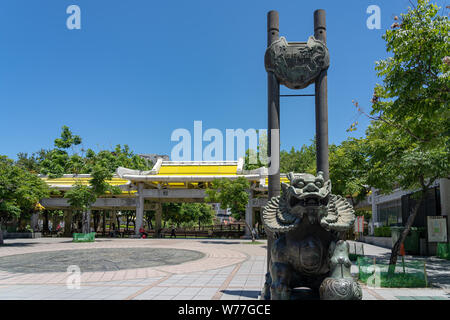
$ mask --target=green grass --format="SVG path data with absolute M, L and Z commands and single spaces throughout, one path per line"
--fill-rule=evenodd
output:
M 426 283 L 425 278 L 423 272 L 409 273 L 396 273 L 389 277 L 387 272 L 380 272 L 380 278 L 381 282 L 380 285 L 381 287 L 392 288 L 426 288 Z M 367 283 L 368 278 L 372 276 L 372 274 L 360 273 L 359 278 L 362 282 Z

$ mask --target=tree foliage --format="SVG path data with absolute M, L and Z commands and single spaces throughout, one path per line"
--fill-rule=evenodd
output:
M 366 139 L 361 139 L 349 138 L 341 143 L 339 146 L 331 145 L 329 154 L 330 176 L 332 183 L 332 192 L 335 194 L 351 198 L 354 204 L 355 204 L 364 199 L 370 190 L 370 186 L 368 183 L 368 167 L 366 147 Z
M 375 87 L 372 110 L 368 115 L 372 121 L 366 132 L 366 143 L 368 158 L 368 183 L 384 192 L 389 192 L 399 187 L 405 190 L 421 190 L 420 197 L 405 224 L 406 228 L 392 250 L 390 265 L 395 266 L 400 247 L 410 230 L 418 211 L 420 205 L 424 201 L 427 189 L 439 178 L 449 176 L 449 112 L 448 103 L 450 91 L 449 80 L 449 58 L 450 46 L 448 41 L 449 29 L 448 17 L 439 14 L 440 8 L 426 0 L 418 0 L 417 5 L 401 15 L 383 37 L 390 57 L 377 63 L 376 69 L 383 82 Z M 359 111 L 363 112 L 360 107 L 356 104 Z
M 214 216 L 214 212 L 209 204 L 201 203 L 162 203 L 162 207 L 163 211 L 162 218 L 170 224 L 174 224 L 178 227 L 182 225 L 192 225 L 196 224 L 201 225 L 210 225 L 213 221 Z
M 214 180 L 209 188 L 207 188 L 205 192 L 207 196 L 204 200 L 211 203 L 219 203 L 221 208 L 229 208 L 234 217 L 239 220 L 245 217 L 245 212 L 249 199 L 248 191 L 250 187 L 250 182 L 243 177 L 240 177 L 234 180 L 226 179 L 218 179 Z
M 10 219 L 19 217 L 22 213 L 34 210 L 40 199 L 49 196 L 49 187 L 39 177 L 31 173 L 19 166 L 15 165 L 13 161 L 5 156 L 0 156 L 0 227 Z M 3 241 L 0 234 L 0 243 L 4 242 Z

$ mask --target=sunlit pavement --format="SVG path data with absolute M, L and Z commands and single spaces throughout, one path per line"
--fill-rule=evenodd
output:
M 251 244 L 248 240 L 194 239 L 98 239 L 93 243 L 72 243 L 70 238 L 44 238 L 40 239 L 23 239 L 5 240 L 6 245 L 0 248 L 0 299 L 29 300 L 117 300 L 145 299 L 160 300 L 250 300 L 258 299 L 264 282 L 266 270 L 266 240 L 257 240 L 263 244 Z M 81 271 L 80 284 L 78 288 L 72 274 L 65 272 L 40 272 L 39 267 L 49 259 L 54 251 L 102 249 L 109 248 L 167 248 L 202 252 L 201 259 L 169 265 L 162 265 L 110 271 Z M 445 285 L 446 274 L 442 277 L 444 285 L 438 288 L 416 289 L 371 289 L 363 286 L 363 300 L 448 299 L 450 290 Z M 40 252 L 47 252 L 37 256 L 35 264 L 27 266 L 27 270 L 37 269 L 33 272 L 21 273 L 9 264 L 9 269 L 2 268 L 1 257 Z M 384 256 L 389 250 L 365 244 L 364 247 L 366 255 Z M 446 261 L 435 259 L 437 265 L 443 264 L 443 269 L 447 269 Z M 353 265 L 352 272 L 357 272 L 357 268 Z

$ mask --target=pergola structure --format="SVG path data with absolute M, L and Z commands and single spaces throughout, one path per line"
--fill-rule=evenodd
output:
M 161 202 L 204 202 L 205 196 L 205 190 L 213 180 L 222 178 L 233 179 L 244 177 L 249 181 L 251 186 L 249 192 L 250 200 L 246 210 L 246 222 L 252 227 L 254 223 L 254 209 L 260 208 L 266 204 L 268 177 L 266 167 L 250 171 L 243 170 L 244 162 L 243 157 L 236 161 L 169 161 L 159 158 L 151 170 L 147 171 L 133 170 L 121 167 L 116 170 L 116 174 L 108 183 L 118 187 L 122 190 L 121 194 L 100 196 L 91 207 L 91 210 L 136 210 L 135 231 L 139 236 L 139 230 L 143 224 L 144 210 L 155 210 L 155 231 L 161 230 L 161 219 L 162 211 Z M 63 192 L 69 190 L 76 182 L 88 185 L 91 175 L 66 175 L 60 178 L 52 179 L 44 176 L 40 177 L 52 188 Z M 60 195 L 49 198 L 42 199 L 41 204 L 47 209 L 61 209 L 65 211 L 65 219 L 70 225 L 72 210 L 66 198 Z M 250 236 L 251 231 L 246 228 L 246 236 Z M 288 180 L 283 176 L 282 181 Z

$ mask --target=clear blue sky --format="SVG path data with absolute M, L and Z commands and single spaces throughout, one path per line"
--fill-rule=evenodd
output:
M 112 148 L 115 144 L 127 144 L 137 153 L 152 153 L 169 154 L 176 143 L 170 141 L 171 132 L 179 127 L 193 131 L 193 120 L 202 120 L 204 130 L 211 128 L 226 129 L 249 128 L 262 129 L 267 127 L 267 108 L 266 75 L 263 58 L 266 47 L 266 13 L 273 9 L 280 13 L 280 34 L 290 41 L 305 41 L 313 32 L 313 11 L 320 8 L 327 10 L 328 44 L 331 55 L 331 66 L 328 73 L 329 101 L 329 143 L 339 143 L 350 135 L 345 130 L 358 118 L 351 101 L 356 99 L 368 111 L 376 79 L 374 62 L 387 56 L 381 35 L 392 24 L 394 16 L 406 11 L 408 0 L 295 1 L 291 0 L 253 1 L 232 0 L 222 1 L 158 1 L 136 0 L 123 1 L 101 0 L 1 0 L 0 5 L 0 106 L 1 110 L 0 153 L 15 159 L 18 152 L 32 153 L 43 147 L 49 149 L 65 124 L 83 138 L 84 147 L 96 150 Z M 313 97 L 281 99 L 281 133 L 282 149 L 298 148 L 314 136 L 314 102 Z M 81 9 L 81 30 L 68 30 L 66 26 L 66 7 L 76 3 Z M 381 30 L 369 30 L 366 26 L 368 5 L 378 5 L 381 9 Z M 360 116 L 360 128 L 352 136 L 361 136 L 368 122 Z M 298 93 L 313 93 L 312 86 Z

